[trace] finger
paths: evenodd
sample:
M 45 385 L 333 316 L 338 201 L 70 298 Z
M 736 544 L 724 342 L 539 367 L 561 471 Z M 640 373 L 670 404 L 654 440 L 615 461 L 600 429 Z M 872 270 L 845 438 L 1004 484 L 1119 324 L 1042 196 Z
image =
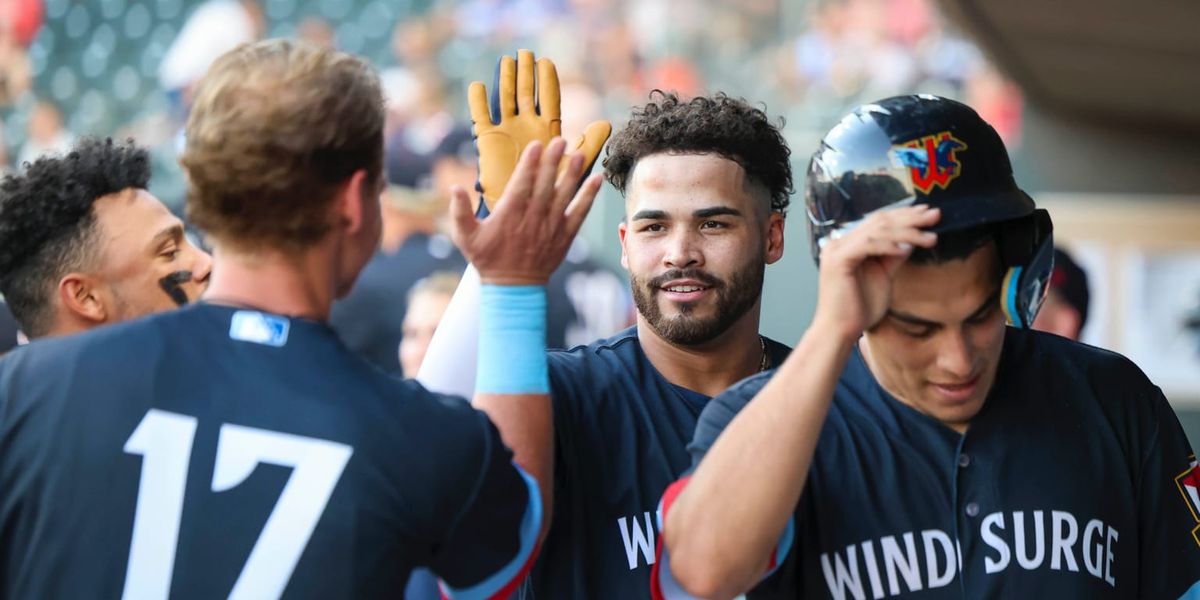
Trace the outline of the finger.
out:
M 537 60 L 538 80 L 538 90 L 537 94 L 538 114 L 550 120 L 561 120 L 561 104 L 560 85 L 555 65 L 552 61 L 546 58 Z
M 588 125 L 579 146 L 579 150 L 585 155 L 585 172 L 590 169 L 597 159 L 605 143 L 611 134 L 612 128 L 611 124 L 607 121 L 597 121 Z
M 465 248 L 467 242 L 479 226 L 478 221 L 475 217 L 471 207 L 471 197 L 462 186 L 454 185 L 451 191 L 451 199 L 449 209 L 451 220 L 451 237 L 455 244 L 461 249 Z
M 499 118 L 516 115 L 516 61 L 510 56 L 502 56 L 498 69 L 498 82 L 494 89 L 494 93 L 498 93 Z
M 532 192 L 542 153 L 542 144 L 536 140 L 529 143 L 523 152 L 503 192 L 502 201 L 496 204 L 492 211 L 492 217 L 500 218 L 514 210 L 521 211 L 529 201 Z
M 532 202 L 543 204 L 552 204 L 558 167 L 560 161 L 566 145 L 562 138 L 554 138 L 547 147 L 541 159 L 532 196 Z
M 594 174 L 586 179 L 565 211 L 566 219 L 565 228 L 571 239 L 576 235 L 589 212 L 599 191 L 604 177 L 600 174 Z
M 516 88 L 516 98 L 519 113 L 530 115 L 536 114 L 536 93 L 535 62 L 533 52 L 525 49 L 518 50 Z
M 570 150 L 570 144 L 558 166 L 559 172 L 555 183 L 556 189 L 561 186 L 569 188 L 567 191 L 568 195 L 573 194 L 582 183 L 582 177 L 586 174 L 582 171 L 585 158 L 581 152 Z
M 488 101 L 486 86 L 482 83 L 477 81 L 471 83 L 468 89 L 468 101 L 470 117 L 475 125 L 475 129 L 474 133 L 477 138 L 481 132 L 480 128 L 489 124 L 495 124 L 492 119 Z

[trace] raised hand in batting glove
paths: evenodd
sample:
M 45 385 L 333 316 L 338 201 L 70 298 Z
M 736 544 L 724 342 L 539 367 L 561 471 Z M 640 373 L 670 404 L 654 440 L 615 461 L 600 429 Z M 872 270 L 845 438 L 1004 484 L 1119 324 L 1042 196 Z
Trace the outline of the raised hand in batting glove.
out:
M 479 175 L 478 188 L 488 209 L 495 209 L 524 149 L 532 142 L 537 141 L 545 148 L 553 138 L 561 136 L 560 88 L 555 65 L 547 58 L 536 60 L 530 50 L 519 50 L 517 58 L 505 56 L 500 59 L 490 99 L 483 83 L 477 81 L 470 84 L 468 101 L 479 155 Z M 611 124 L 605 120 L 590 123 L 582 136 L 569 146 L 558 167 L 559 174 L 566 169 L 568 159 L 578 153 L 584 157 L 579 177 L 573 182 L 578 186 L 590 171 L 611 132 Z
M 478 271 L 483 284 L 512 285 L 544 285 L 561 262 L 592 205 L 603 178 L 598 173 L 577 184 L 583 176 L 583 154 L 577 153 L 565 159 L 566 168 L 559 174 L 559 166 L 564 160 L 565 140 L 555 137 L 547 146 L 535 140 L 526 146 L 496 207 L 487 219 L 478 219 L 471 210 L 470 197 L 462 187 L 454 188 L 450 209 L 454 242 Z

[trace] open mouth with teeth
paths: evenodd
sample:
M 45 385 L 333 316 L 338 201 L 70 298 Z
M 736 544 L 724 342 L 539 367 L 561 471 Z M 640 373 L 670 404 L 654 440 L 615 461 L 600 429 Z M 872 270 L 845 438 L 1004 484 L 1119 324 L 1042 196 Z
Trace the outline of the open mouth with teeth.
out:
M 687 284 L 672 284 L 663 286 L 659 288 L 661 293 L 670 301 L 681 303 L 689 303 L 698 301 L 712 288 L 695 283 L 689 283 Z

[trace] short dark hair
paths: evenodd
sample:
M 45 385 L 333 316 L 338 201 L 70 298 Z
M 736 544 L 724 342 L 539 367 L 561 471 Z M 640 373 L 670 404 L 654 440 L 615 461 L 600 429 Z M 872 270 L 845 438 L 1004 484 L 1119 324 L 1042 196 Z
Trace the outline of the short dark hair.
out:
M 93 204 L 98 198 L 130 188 L 145 189 L 151 176 L 148 152 L 134 145 L 132 139 L 121 145 L 109 139 L 83 138 L 66 155 L 46 155 L 24 165 L 23 173 L 6 175 L 0 186 L 0 289 L 23 330 L 31 337 L 43 335 L 51 326 L 51 301 L 58 279 L 67 272 L 84 267 L 95 232 Z
M 743 99 L 732 98 L 723 93 L 708 97 L 697 97 L 685 102 L 674 93 L 653 90 L 650 103 L 634 110 L 631 120 L 608 144 L 608 153 L 603 163 L 607 178 L 623 195 L 636 164 L 641 158 L 658 153 L 714 153 L 738 163 L 751 180 L 765 187 L 769 191 L 771 212 L 785 213 L 794 190 L 790 160 L 790 150 L 780 131 L 785 122 L 772 123 L 763 110 L 750 105 Z
M 985 224 L 966 229 L 939 233 L 937 244 L 932 248 L 914 248 L 908 260 L 912 263 L 920 265 L 939 265 L 947 262 L 966 259 L 975 252 L 992 242 L 999 243 L 999 227 L 995 224 Z M 1002 266 L 998 247 L 995 274 L 998 280 L 1003 277 L 1004 270 Z

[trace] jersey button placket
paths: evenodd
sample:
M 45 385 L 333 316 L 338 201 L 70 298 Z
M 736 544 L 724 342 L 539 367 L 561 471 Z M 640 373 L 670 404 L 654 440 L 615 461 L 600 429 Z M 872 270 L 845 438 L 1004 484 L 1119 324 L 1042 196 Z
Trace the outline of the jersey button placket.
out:
M 979 515 L 980 509 L 979 504 L 975 502 L 968 502 L 965 507 L 965 512 L 968 517 L 975 517 Z
M 961 468 L 966 468 L 970 465 L 971 461 L 970 456 L 965 453 L 961 453 L 958 457 L 958 466 Z

